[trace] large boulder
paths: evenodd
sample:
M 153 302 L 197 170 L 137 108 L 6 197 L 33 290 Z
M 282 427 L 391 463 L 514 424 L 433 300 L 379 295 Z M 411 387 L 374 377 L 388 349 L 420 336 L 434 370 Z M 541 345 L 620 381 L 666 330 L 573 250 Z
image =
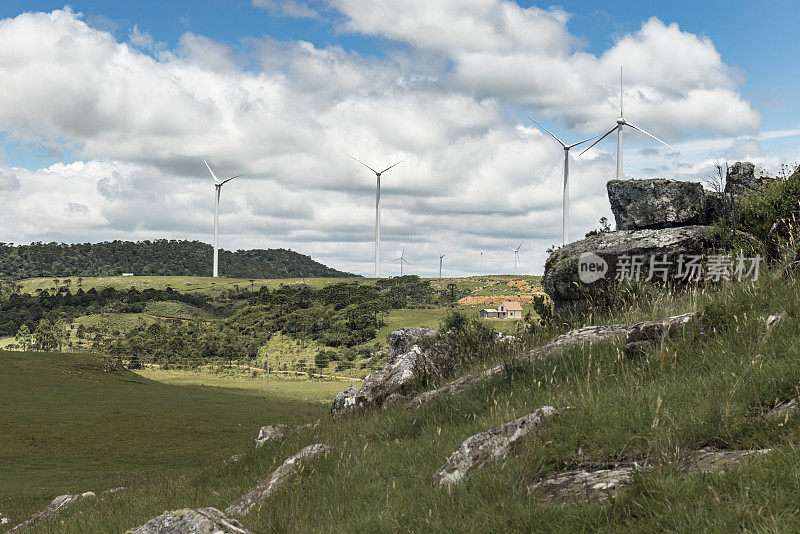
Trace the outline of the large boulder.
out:
M 618 230 L 631 230 L 657 228 L 665 228 L 701 224 L 705 223 L 705 195 L 701 183 L 662 179 L 635 180 L 612 180 L 607 183 L 608 195 Z
M 255 441 L 255 446 L 258 448 L 269 442 L 282 439 L 285 437 L 287 430 L 287 426 L 282 424 L 275 424 L 271 425 L 262 426 Z
M 323 444 L 316 444 L 308 446 L 289 458 L 268 477 L 227 507 L 224 513 L 242 515 L 246 514 L 266 500 L 275 490 L 291 479 L 299 475 L 300 469 L 303 463 L 311 459 L 329 452 L 331 447 Z
M 596 234 L 585 239 L 568 244 L 555 251 L 546 262 L 542 287 L 552 300 L 556 312 L 584 310 L 594 298 L 603 296 L 615 281 L 619 265 L 626 268 L 620 273 L 631 279 L 635 275 L 642 281 L 650 276 L 650 261 L 652 257 L 658 262 L 665 260 L 660 266 L 664 268 L 653 272 L 653 280 L 688 281 L 690 277 L 675 277 L 688 272 L 679 272 L 679 259 L 705 255 L 712 249 L 714 240 L 711 229 L 705 226 L 696 225 L 672 228 L 639 230 L 623 230 Z M 641 265 L 635 272 L 632 266 L 634 258 L 638 258 Z
M 740 196 L 750 191 L 759 189 L 770 183 L 774 183 L 776 179 L 762 168 L 757 166 L 750 162 L 736 162 L 728 169 L 726 177 L 725 192 L 731 194 L 736 197 Z
M 392 364 L 401 355 L 408 353 L 415 345 L 422 345 L 428 341 L 432 341 L 437 336 L 437 331 L 429 328 L 419 327 L 404 327 L 391 332 L 388 337 L 388 352 L 387 363 Z
M 143 525 L 133 530 L 129 530 L 127 534 L 252 534 L 252 532 L 241 525 L 238 521 L 228 518 L 215 508 L 210 507 L 197 510 L 184 509 L 167 512 L 148 521 Z
M 547 421 L 558 415 L 558 411 L 550 406 L 545 406 L 527 415 L 484 432 L 472 436 L 465 440 L 440 469 L 433 476 L 434 485 L 445 486 L 458 483 L 470 474 L 474 469 L 496 461 L 506 457 L 517 441 L 539 428 Z

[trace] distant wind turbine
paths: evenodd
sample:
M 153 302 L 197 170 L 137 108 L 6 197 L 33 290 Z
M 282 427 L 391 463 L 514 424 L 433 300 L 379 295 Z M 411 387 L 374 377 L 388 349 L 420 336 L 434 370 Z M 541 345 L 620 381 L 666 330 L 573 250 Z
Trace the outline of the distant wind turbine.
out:
M 531 117 L 532 121 L 544 130 L 559 143 L 563 146 L 564 153 L 563 178 L 562 209 L 562 234 L 563 244 L 568 243 L 569 213 L 569 150 L 574 147 L 596 138 L 599 134 L 593 137 L 571 144 L 567 145 L 541 124 Z
M 381 171 L 377 171 L 365 163 L 346 153 L 347 156 L 368 168 L 376 175 L 377 179 L 376 206 L 375 239 L 375 276 L 376 278 L 380 276 L 380 201 L 381 175 L 389 170 L 412 157 L 414 155 L 410 155 L 386 168 Z
M 509 247 L 514 253 L 515 268 L 514 275 L 518 274 L 517 271 L 518 269 L 519 251 L 524 241 L 523 241 L 519 243 L 519 244 L 516 248 L 512 247 Z
M 211 175 L 214 181 L 215 189 L 215 200 L 214 223 L 213 266 L 213 277 L 218 277 L 218 246 L 219 224 L 219 206 L 221 189 L 224 184 L 236 178 L 243 176 L 245 174 L 240 174 L 226 179 L 222 181 L 219 180 L 207 162 L 203 160 Z
M 439 277 L 441 280 L 442 276 L 442 270 L 443 258 L 447 255 L 445 254 L 440 252 L 439 259 Z
M 617 132 L 618 141 L 617 154 L 617 165 L 616 178 L 619 180 L 623 179 L 623 126 L 628 126 L 643 133 L 673 150 L 676 150 L 665 142 L 635 125 L 629 122 L 624 118 L 623 109 L 623 90 L 622 65 L 620 68 L 620 115 L 616 121 L 616 126 L 610 130 L 591 145 L 581 152 L 578 156 L 582 155 L 609 135 L 615 131 Z
M 403 248 L 400 257 L 399 257 L 394 260 L 399 261 L 400 265 L 400 275 L 402 278 L 403 274 L 403 264 L 409 264 L 409 263 L 404 257 L 404 246 Z
M 483 275 L 483 259 L 484 251 L 481 251 L 480 254 L 480 273 L 482 277 Z

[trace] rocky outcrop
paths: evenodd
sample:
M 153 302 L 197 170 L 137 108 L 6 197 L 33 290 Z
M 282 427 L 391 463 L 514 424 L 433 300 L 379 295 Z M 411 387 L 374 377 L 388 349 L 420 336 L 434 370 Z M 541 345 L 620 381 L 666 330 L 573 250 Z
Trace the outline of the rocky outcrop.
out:
M 271 441 L 283 439 L 285 437 L 288 426 L 281 424 L 275 424 L 271 425 L 262 426 L 255 441 L 255 446 L 258 448 Z
M 49 518 L 61 510 L 73 504 L 78 501 L 86 499 L 93 499 L 97 497 L 94 492 L 84 492 L 84 493 L 72 495 L 67 494 L 56 497 L 46 508 L 26 521 L 17 525 L 7 532 L 14 532 L 34 526 Z
M 1 513 L 0 514 L 0 525 L 6 525 L 10 524 L 11 521 Z
M 127 534 L 252 534 L 252 532 L 233 519 L 228 518 L 217 509 L 209 507 L 197 510 L 185 509 L 168 512 L 149 520 L 143 525 L 133 530 L 129 530 Z
M 607 183 L 608 196 L 615 219 L 617 230 L 653 229 L 702 224 L 705 222 L 705 197 L 703 187 L 700 183 L 663 179 L 649 179 L 647 180 L 612 180 Z
M 525 357 L 532 360 L 549 357 L 572 347 L 613 341 L 623 338 L 627 332 L 627 327 L 619 325 L 610 325 L 608 326 L 589 326 L 573 330 L 558 336 L 553 340 L 528 352 Z M 457 394 L 467 387 L 476 382 L 486 379 L 499 373 L 503 370 L 503 364 L 499 364 L 481 372 L 463 376 L 442 387 L 422 393 L 413 398 L 410 404 L 413 407 L 417 407 L 443 395 Z
M 648 467 L 639 466 L 636 462 L 630 461 L 596 467 L 590 466 L 553 474 L 528 487 L 529 494 L 536 494 L 541 500 L 566 502 L 599 501 L 616 496 L 624 487 L 636 470 L 643 470 Z M 738 450 L 722 451 L 705 448 L 687 454 L 680 464 L 685 473 L 722 471 L 727 467 L 739 464 L 747 457 L 768 453 L 770 449 L 752 450 Z
M 723 192 L 704 190 L 704 212 L 703 219 L 706 225 L 712 224 L 725 216 L 726 207 L 726 201 Z
M 398 357 L 411 351 L 415 345 L 422 346 L 426 343 L 434 340 L 438 331 L 429 328 L 417 327 L 408 327 L 406 328 L 400 328 L 390 333 L 388 337 L 388 350 L 387 363 L 391 364 L 395 362 Z
M 770 410 L 764 416 L 769 419 L 786 419 L 793 413 L 797 411 L 800 406 L 800 398 L 796 397 L 785 402 L 779 404 Z
M 335 395 L 331 410 L 331 415 L 336 416 L 382 406 L 389 398 L 393 404 L 406 393 L 406 387 L 413 379 L 415 366 L 419 358 L 424 356 L 423 351 L 429 349 L 437 331 L 424 328 L 402 328 L 391 333 L 389 337 L 390 348 L 388 362 L 382 369 L 368 375 L 364 380 L 360 388 L 351 386 Z M 408 351 L 399 354 L 397 352 L 411 345 Z
M 289 479 L 298 476 L 303 463 L 311 459 L 329 452 L 330 447 L 323 444 L 315 444 L 306 447 L 288 459 L 266 479 L 248 491 L 239 499 L 226 508 L 225 513 L 230 514 L 244 515 L 263 502 L 278 488 L 285 484 Z
M 762 168 L 757 166 L 750 162 L 736 162 L 727 170 L 725 189 L 725 193 L 731 194 L 735 196 L 740 196 L 750 191 L 761 189 L 765 185 L 776 182 L 776 178 L 769 174 Z
M 627 331 L 626 340 L 625 351 L 628 356 L 634 356 L 643 352 L 655 344 L 677 334 L 686 332 L 687 327 L 699 317 L 697 312 L 683 314 L 653 321 L 648 321 L 636 324 Z
M 649 279 L 651 274 L 650 259 L 665 260 L 660 269 L 652 269 L 652 279 L 656 281 L 667 280 L 678 282 L 689 280 L 679 268 L 679 257 L 701 256 L 712 248 L 713 240 L 709 227 L 696 225 L 674 228 L 639 230 L 624 230 L 597 234 L 576 242 L 571 243 L 555 251 L 546 262 L 542 287 L 552 300 L 555 312 L 580 311 L 589 306 L 589 302 L 603 297 L 619 273 L 628 278 Z M 632 261 L 638 257 L 637 265 Z
M 466 477 L 475 469 L 506 457 L 517 441 L 539 428 L 545 422 L 558 415 L 558 411 L 553 407 L 545 406 L 525 416 L 487 431 L 472 436 L 463 442 L 447 461 L 433 476 L 434 485 L 444 486 L 458 483 Z

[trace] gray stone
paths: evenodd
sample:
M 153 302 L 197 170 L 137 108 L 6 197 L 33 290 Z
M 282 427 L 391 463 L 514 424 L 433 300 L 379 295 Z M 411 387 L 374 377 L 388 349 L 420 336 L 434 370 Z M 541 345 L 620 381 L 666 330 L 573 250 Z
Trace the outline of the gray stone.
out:
M 97 496 L 92 492 L 84 492 L 84 493 L 72 495 L 67 494 L 56 497 L 46 508 L 26 521 L 17 525 L 7 532 L 13 532 L 34 526 L 47 519 L 66 507 L 71 505 L 78 501 L 86 499 L 93 499 Z
M 779 404 L 766 413 L 765 417 L 769 419 L 782 419 L 786 420 L 790 415 L 798 410 L 798 406 L 800 406 L 800 399 L 796 397 L 785 402 Z
M 639 354 L 652 346 L 656 343 L 675 335 L 684 333 L 689 325 L 699 317 L 697 311 L 665 318 L 653 321 L 648 321 L 636 324 L 627 331 L 626 338 L 625 352 L 629 356 L 633 356 Z
M 150 520 L 140 527 L 128 531 L 128 534 L 252 534 L 252 532 L 233 519 L 228 518 L 217 509 L 209 507 L 197 510 L 185 509 L 168 512 Z
M 763 168 L 756 166 L 750 162 L 736 162 L 728 169 L 726 177 L 725 192 L 738 197 L 750 191 L 757 190 L 768 184 L 776 182 L 776 178 L 766 172 Z
M 696 225 L 673 228 L 641 230 L 624 230 L 597 234 L 559 248 L 546 260 L 543 287 L 552 300 L 556 313 L 585 310 L 593 299 L 603 298 L 613 284 L 619 257 L 642 257 L 641 279 L 648 278 L 650 258 L 665 259 L 672 263 L 665 273 L 654 271 L 654 278 L 660 281 L 665 274 L 668 280 L 681 281 L 676 279 L 678 261 L 681 255 L 687 256 L 702 255 L 713 246 L 713 237 L 709 227 Z M 580 282 L 579 261 L 583 254 L 595 254 L 606 266 L 605 276 L 591 283 Z
M 541 500 L 567 502 L 600 501 L 616 496 L 624 487 L 635 471 L 647 469 L 634 462 L 630 461 L 598 467 L 590 466 L 550 475 L 528 487 L 528 494 L 536 494 Z M 725 468 L 741 463 L 745 458 L 770 452 L 770 449 L 752 450 L 738 450 L 722 451 L 706 448 L 689 452 L 681 461 L 680 465 L 686 473 L 703 473 L 724 471 Z
M 388 363 L 380 370 L 366 376 L 360 388 L 356 389 L 352 386 L 337 394 L 334 399 L 331 410 L 333 416 L 365 410 L 371 408 L 380 407 L 387 398 L 404 394 L 405 386 L 414 378 L 414 366 L 422 351 L 418 345 L 414 345 L 411 350 L 404 354 L 397 356 L 392 363 Z
M 723 192 L 704 190 L 704 213 L 703 218 L 704 224 L 709 225 L 724 217 L 725 213 L 725 207 L 726 203 Z
M 407 353 L 416 345 L 420 345 L 434 340 L 437 334 L 436 330 L 420 327 L 411 327 L 407 328 L 400 328 L 390 333 L 388 337 L 388 348 L 387 363 L 393 364 L 399 356 Z
M 11 521 L 1 513 L 0 514 L 0 525 L 6 525 L 10 524 Z
M 786 323 L 789 319 L 788 312 L 783 311 L 778 314 L 770 315 L 767 319 L 765 323 L 768 330 L 771 330 L 778 325 Z
M 549 357 L 575 346 L 615 341 L 625 336 L 627 332 L 627 327 L 620 325 L 610 325 L 608 326 L 589 326 L 573 330 L 558 336 L 553 340 L 542 346 L 535 348 L 524 356 L 531 360 Z M 413 398 L 411 402 L 411 407 L 417 407 L 443 395 L 450 395 L 457 394 L 475 382 L 486 379 L 499 373 L 503 370 L 503 365 L 499 364 L 481 372 L 463 376 L 442 387 L 422 393 Z
M 255 446 L 258 448 L 271 441 L 279 440 L 284 438 L 287 430 L 287 426 L 282 424 L 274 424 L 261 427 L 258 435 L 255 441 Z
M 290 479 L 299 475 L 300 467 L 305 461 L 329 452 L 331 447 L 321 444 L 315 444 L 306 447 L 296 454 L 288 459 L 266 479 L 248 491 L 243 496 L 226 508 L 225 513 L 230 514 L 244 515 L 267 499 L 275 490 L 283 485 Z
M 558 415 L 558 411 L 553 407 L 545 406 L 525 416 L 487 431 L 472 436 L 463 442 L 447 461 L 433 476 L 434 485 L 444 486 L 458 483 L 466 477 L 475 469 L 503 458 L 507 456 L 517 441 L 540 427 L 545 422 Z
M 628 230 L 675 227 L 701 224 L 705 222 L 704 190 L 700 183 L 663 179 L 649 179 L 645 180 L 612 180 L 607 183 L 607 189 L 612 211 L 615 217 L 617 230 Z

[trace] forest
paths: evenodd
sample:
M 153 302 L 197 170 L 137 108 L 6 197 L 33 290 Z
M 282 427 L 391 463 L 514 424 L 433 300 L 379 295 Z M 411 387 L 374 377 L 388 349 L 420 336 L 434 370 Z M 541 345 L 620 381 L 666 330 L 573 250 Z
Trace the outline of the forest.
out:
M 126 273 L 153 276 L 211 276 L 213 246 L 197 241 L 171 240 L 136 241 L 115 241 L 92 244 L 34 243 L 27 245 L 0 243 L 0 280 L 17 280 L 26 278 L 60 276 L 111 276 Z M 290 250 L 280 249 L 255 250 L 219 251 L 220 272 L 222 276 L 238 278 L 350 277 L 354 275 L 330 268 L 306 256 Z

